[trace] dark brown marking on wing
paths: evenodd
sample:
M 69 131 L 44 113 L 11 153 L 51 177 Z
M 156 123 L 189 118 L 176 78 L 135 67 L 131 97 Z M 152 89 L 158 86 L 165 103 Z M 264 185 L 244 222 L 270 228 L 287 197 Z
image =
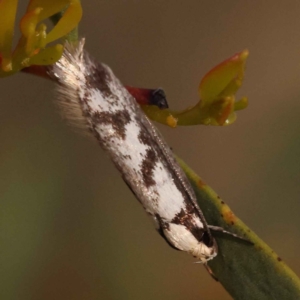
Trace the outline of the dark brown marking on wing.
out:
M 168 172 L 171 179 L 180 193 L 181 193 L 184 200 L 184 210 L 189 212 L 191 219 L 193 219 L 191 215 L 197 218 L 199 217 L 203 224 L 206 226 L 206 222 L 203 216 L 199 212 L 200 208 L 195 204 L 189 193 L 185 188 L 180 177 L 180 173 L 178 176 L 176 169 L 173 168 L 171 163 L 166 159 L 161 161 L 165 168 Z M 160 145 L 155 141 L 151 137 L 148 131 L 147 124 L 142 123 L 138 120 L 136 120 L 139 125 L 140 123 L 141 129 L 138 137 L 140 142 L 150 147 L 155 150 L 157 157 L 164 157 L 165 155 L 164 151 L 162 150 Z M 203 228 L 202 232 L 198 232 L 197 226 L 194 224 L 194 234 L 198 241 L 200 239 L 203 233 Z
M 88 89 L 91 88 L 95 88 L 95 87 L 100 90 L 102 94 L 106 97 L 112 96 L 111 90 L 110 89 L 107 83 L 112 81 L 112 80 L 111 76 L 102 64 L 94 61 L 93 60 L 93 64 L 89 67 L 90 71 L 85 77 Z
M 98 111 L 91 114 L 91 117 L 93 124 L 97 125 L 98 124 L 110 124 L 114 130 L 117 136 L 118 136 L 124 140 L 126 136 L 126 124 L 128 124 L 131 120 L 129 113 L 125 110 L 119 110 L 121 111 L 113 112 L 100 112 Z
M 206 232 L 203 228 L 199 228 L 195 222 L 193 217 L 196 217 L 195 210 L 192 204 L 190 202 L 190 204 L 183 209 L 183 207 L 180 211 L 180 212 L 175 215 L 171 222 L 172 223 L 178 224 L 186 227 L 193 235 L 199 242 L 204 242 L 205 232 Z
M 165 222 L 164 221 L 160 216 L 159 214 L 155 214 L 155 216 L 160 226 L 163 230 L 169 230 L 169 223 Z
M 128 160 L 132 160 L 132 156 L 130 155 L 122 155 L 123 158 Z M 113 140 L 112 142 L 114 142 Z
M 148 146 L 153 147 L 154 145 L 152 137 L 151 137 L 146 129 L 145 131 L 143 127 L 142 127 L 139 133 L 138 138 L 141 143 Z M 137 122 L 140 126 L 141 125 L 139 121 L 138 123 L 138 119 Z
M 151 186 L 155 185 L 156 183 L 153 177 L 154 170 L 156 162 L 157 162 L 157 158 L 154 150 L 150 148 L 149 147 L 146 151 L 146 154 L 142 162 L 141 169 L 142 174 L 145 185 L 148 189 Z
M 138 136 L 139 140 L 141 143 L 150 147 L 155 151 L 157 157 L 164 157 L 165 155 L 161 148 L 160 149 L 160 145 L 155 142 L 149 133 L 147 128 L 144 123 L 140 123 L 138 119 L 137 122 L 141 127 L 141 128 L 140 132 Z M 172 179 L 177 188 L 181 193 L 185 201 L 186 206 L 187 205 L 192 205 L 192 203 L 189 198 L 189 197 L 177 175 L 170 166 L 167 160 L 163 160 L 161 161 L 165 168 L 169 172 L 170 176 Z

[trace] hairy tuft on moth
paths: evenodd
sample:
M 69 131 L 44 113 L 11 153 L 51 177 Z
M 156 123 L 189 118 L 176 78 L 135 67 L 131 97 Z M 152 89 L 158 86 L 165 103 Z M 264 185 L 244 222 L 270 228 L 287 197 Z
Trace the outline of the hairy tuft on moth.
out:
M 197 203 L 195 194 L 186 176 L 176 161 L 169 147 L 142 111 L 134 99 L 115 76 L 109 67 L 94 60 L 84 49 L 84 38 L 75 46 L 67 43 L 62 58 L 48 70 L 48 74 L 58 82 L 58 101 L 65 115 L 72 123 L 84 125 L 94 136 L 102 148 L 106 151 L 121 174 L 123 179 L 143 206 L 147 213 L 153 217 L 157 225 L 158 231 L 167 242 L 174 248 L 189 253 L 198 259 L 200 263 L 205 263 L 217 255 L 218 249 L 216 241 L 212 235 L 211 230 L 221 231 L 228 233 L 219 227 L 208 225 Z

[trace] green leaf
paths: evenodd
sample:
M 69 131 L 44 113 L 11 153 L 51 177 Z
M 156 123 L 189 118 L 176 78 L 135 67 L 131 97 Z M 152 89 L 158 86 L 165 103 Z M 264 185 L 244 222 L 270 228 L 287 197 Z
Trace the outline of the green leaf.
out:
M 300 280 L 296 275 L 266 243 L 264 242 L 239 219 L 233 213 L 230 209 L 211 188 L 202 181 L 182 160 L 178 159 L 179 162 L 189 179 L 195 191 L 199 205 L 205 216 L 208 224 L 222 227 L 227 230 L 246 238 L 255 245 L 251 245 L 243 241 L 221 233 L 212 233 L 216 238 L 218 244 L 219 250 L 218 256 L 208 263 L 215 276 L 234 299 L 243 300 L 291 300 L 300 299 Z

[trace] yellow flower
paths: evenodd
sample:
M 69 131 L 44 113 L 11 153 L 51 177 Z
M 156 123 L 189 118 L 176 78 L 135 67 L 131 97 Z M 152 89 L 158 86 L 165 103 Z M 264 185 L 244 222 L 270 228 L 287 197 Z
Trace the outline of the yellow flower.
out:
M 79 0 L 30 0 L 25 15 L 21 18 L 20 25 L 21 36 L 16 47 L 13 51 L 12 46 L 15 19 L 18 2 L 17 0 L 0 0 L 0 76 L 4 77 L 12 74 L 22 69 L 31 65 L 47 65 L 52 64 L 58 60 L 62 54 L 63 48 L 62 44 L 57 44 L 45 47 L 50 43 L 63 37 L 75 28 L 81 19 L 82 13 L 81 5 Z M 62 16 L 54 27 L 47 34 L 47 26 L 41 22 L 62 11 L 64 12 Z

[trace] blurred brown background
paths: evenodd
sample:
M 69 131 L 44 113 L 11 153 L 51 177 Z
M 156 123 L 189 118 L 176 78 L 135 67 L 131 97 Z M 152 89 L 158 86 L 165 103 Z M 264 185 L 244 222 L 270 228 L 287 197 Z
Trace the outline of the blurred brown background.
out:
M 250 102 L 249 108 L 239 113 L 236 124 L 225 128 L 199 126 L 174 129 L 158 126 L 176 153 L 192 166 L 202 178 L 218 192 L 240 218 L 244 221 L 277 252 L 296 273 L 300 273 L 299 247 L 300 229 L 300 138 L 300 5 L 298 0 L 282 1 L 201 1 L 197 0 L 181 1 L 152 0 L 134 1 L 109 0 L 105 1 L 83 1 L 84 17 L 80 27 L 80 34 L 86 37 L 87 48 L 95 57 L 111 66 L 123 83 L 143 87 L 163 87 L 173 108 L 182 109 L 198 101 L 197 90 L 200 79 L 210 68 L 236 52 L 248 48 L 250 52 L 245 82 L 239 95 L 248 95 Z M 75 132 L 63 122 L 53 102 L 53 83 L 22 73 L 0 81 L 1 94 L 0 111 L 0 298 L 14 300 L 83 299 L 136 300 L 231 299 L 219 284 L 213 281 L 203 267 L 195 264 L 189 255 L 172 250 L 154 230 L 152 222 L 132 195 L 106 156 L 95 142 Z

